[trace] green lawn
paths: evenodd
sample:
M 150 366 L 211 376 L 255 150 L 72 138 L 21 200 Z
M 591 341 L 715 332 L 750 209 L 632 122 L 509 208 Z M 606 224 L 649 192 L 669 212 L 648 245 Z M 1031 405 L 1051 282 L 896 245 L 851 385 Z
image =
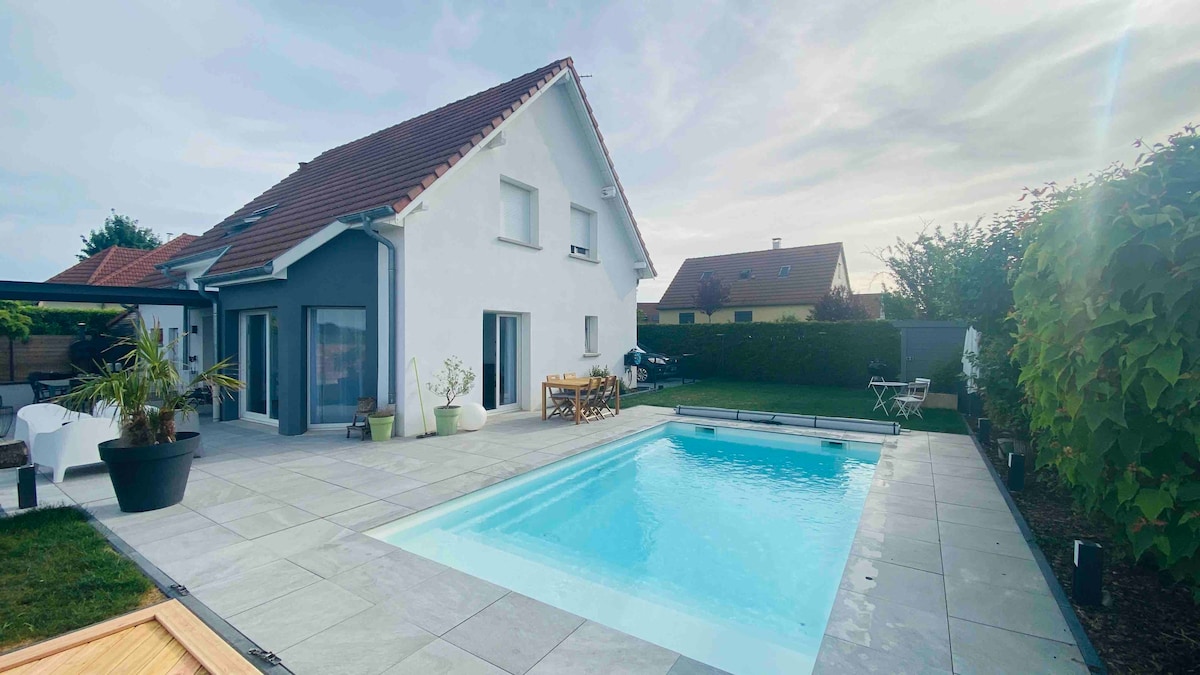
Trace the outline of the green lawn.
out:
M 700 382 L 622 398 L 622 406 L 653 405 L 671 407 L 682 404 L 689 405 L 892 421 L 896 418 L 884 415 L 882 409 L 871 411 L 877 400 L 871 390 L 803 385 L 708 380 Z M 954 410 L 923 409 L 924 419 L 914 417 L 898 419 L 904 428 L 915 430 L 965 434 L 967 430 L 962 417 Z
M 72 506 L 39 509 L 0 520 L 0 650 L 62 634 L 127 612 L 162 599 L 157 590 L 131 561 L 117 553 L 101 535 L 88 524 L 83 513 Z

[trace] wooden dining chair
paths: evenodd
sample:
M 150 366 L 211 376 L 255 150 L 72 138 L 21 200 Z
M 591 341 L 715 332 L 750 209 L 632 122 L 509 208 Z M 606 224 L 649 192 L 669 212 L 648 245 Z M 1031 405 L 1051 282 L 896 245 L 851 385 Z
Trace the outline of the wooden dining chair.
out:
M 550 417 L 557 415 L 564 417 L 568 415 L 573 415 L 574 397 L 574 392 L 564 389 L 551 387 L 548 392 L 548 396 L 554 407 L 548 415 Z M 556 374 L 546 375 L 546 382 L 552 382 L 560 381 L 562 378 Z
M 614 418 L 617 414 L 610 405 L 610 401 L 616 396 L 619 385 L 619 378 L 615 375 L 609 375 L 605 380 L 604 390 L 603 394 L 599 400 L 598 411 L 603 417 L 603 413 L 607 413 Z
M 602 418 L 601 407 L 601 402 L 605 389 L 605 378 L 599 377 L 590 377 L 586 392 L 581 397 L 581 416 L 588 424 L 592 418 L 598 419 Z
M 563 379 L 573 379 L 577 377 L 576 373 L 574 372 L 567 372 L 562 375 Z

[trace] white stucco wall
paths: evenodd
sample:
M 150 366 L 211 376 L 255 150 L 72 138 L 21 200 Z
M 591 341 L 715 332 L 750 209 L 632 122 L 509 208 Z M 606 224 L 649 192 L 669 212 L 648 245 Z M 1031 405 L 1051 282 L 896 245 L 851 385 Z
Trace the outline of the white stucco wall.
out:
M 169 342 L 172 328 L 176 329 L 177 335 L 181 335 L 188 330 L 188 326 L 184 324 L 184 308 L 177 305 L 138 305 L 138 312 L 144 323 L 149 327 L 153 327 L 156 321 L 163 331 L 163 344 L 165 345 Z M 187 364 L 186 355 L 183 348 L 183 340 L 181 340 L 175 358 L 177 368 L 182 372 Z
M 410 359 L 417 357 L 422 384 L 430 382 L 446 357 L 458 356 L 480 377 L 466 400 L 482 403 L 482 324 L 484 312 L 509 312 L 523 315 L 519 399 L 523 409 L 540 409 L 540 384 L 545 374 L 575 371 L 583 375 L 593 366 L 607 366 L 616 374 L 622 374 L 623 354 L 636 344 L 636 290 L 635 249 L 619 220 L 620 199 L 601 199 L 601 188 L 608 183 L 569 97 L 568 84 L 553 87 L 531 103 L 504 129 L 506 144 L 482 151 L 420 198 L 429 210 L 407 217 L 403 231 L 390 235 L 403 246 L 401 321 L 397 362 L 402 370 L 398 385 L 404 435 L 420 434 L 423 428 Z M 540 251 L 496 240 L 502 233 L 500 208 L 501 175 L 537 189 Z M 599 265 L 570 257 L 570 207 L 574 203 L 596 212 Z M 584 316 L 599 316 L 599 356 L 584 357 Z M 432 409 L 439 401 L 427 389 L 422 392 L 428 425 L 433 426 Z

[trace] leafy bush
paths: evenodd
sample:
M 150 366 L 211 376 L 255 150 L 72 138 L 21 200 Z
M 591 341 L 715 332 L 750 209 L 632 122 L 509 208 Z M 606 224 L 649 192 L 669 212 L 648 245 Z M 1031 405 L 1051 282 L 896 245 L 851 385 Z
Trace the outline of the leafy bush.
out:
M 958 394 L 960 389 L 960 383 L 964 380 L 962 358 L 952 358 L 934 368 L 930 375 L 930 391 L 938 393 Z
M 20 309 L 33 321 L 29 332 L 33 335 L 78 335 L 79 323 L 84 323 L 85 332 L 94 336 L 110 332 L 108 324 L 122 314 L 122 310 L 74 309 L 25 306 Z
M 1200 586 L 1200 357 L 1200 140 L 1191 129 L 1154 148 L 1133 170 L 1113 168 L 1082 187 L 1069 191 L 1027 230 L 1029 245 L 1013 288 L 1018 335 L 1015 351 L 1037 444 L 1039 465 L 1050 465 L 1074 491 L 1084 508 L 1100 511 L 1113 521 L 1135 557 L 1147 559 Z
M 665 325 L 643 325 L 638 327 L 638 342 L 649 350 L 675 356 L 688 355 L 684 363 L 689 376 L 726 378 L 747 381 L 863 387 L 869 378 L 868 366 L 874 358 L 893 365 L 900 362 L 900 331 L 889 323 L 880 321 L 826 323 L 822 322 Z

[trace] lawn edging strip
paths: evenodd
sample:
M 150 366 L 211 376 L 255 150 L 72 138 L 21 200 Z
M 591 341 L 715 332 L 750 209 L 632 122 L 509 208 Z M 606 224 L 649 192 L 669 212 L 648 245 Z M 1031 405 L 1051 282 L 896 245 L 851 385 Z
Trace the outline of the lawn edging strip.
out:
M 1033 556 L 1074 638 L 1086 665 L 1091 672 L 1106 675 L 1108 671 L 1082 625 L 1066 593 L 1045 556 L 1036 542 L 1036 538 L 996 468 L 986 455 L 986 450 L 980 443 L 973 430 L 967 424 L 969 436 L 993 480 L 999 489 L 1024 539 L 1029 546 Z
M 189 593 L 185 587 L 176 583 L 173 579 L 129 545 L 83 506 L 79 509 L 85 513 L 88 521 L 115 549 L 139 567 L 167 598 L 177 600 L 209 628 L 241 654 L 259 670 L 268 675 L 294 675 L 283 664 L 274 664 L 254 655 L 252 651 L 267 652 Z

